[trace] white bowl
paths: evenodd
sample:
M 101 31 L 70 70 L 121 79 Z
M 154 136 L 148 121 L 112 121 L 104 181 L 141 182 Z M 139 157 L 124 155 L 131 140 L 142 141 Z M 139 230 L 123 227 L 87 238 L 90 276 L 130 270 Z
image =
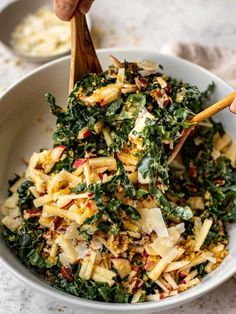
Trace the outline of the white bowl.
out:
M 66 104 L 68 89 L 69 57 L 64 57 L 39 68 L 8 89 L 0 98 L 0 147 L 2 147 L 0 157 L 0 198 L 6 197 L 7 181 L 14 173 L 18 173 L 26 169 L 21 158 L 27 158 L 34 152 L 43 147 L 50 147 L 52 128 L 55 122 L 43 97 L 44 93 L 49 92 L 56 96 L 58 105 Z M 108 311 L 115 313 L 127 312 L 132 313 L 147 313 L 156 312 L 177 306 L 190 301 L 204 295 L 232 276 L 236 270 L 236 224 L 232 224 L 228 229 L 230 238 L 229 245 L 229 254 L 217 270 L 206 276 L 200 285 L 178 295 L 160 301 L 137 304 L 115 304 L 92 301 L 76 297 L 62 292 L 51 287 L 31 273 L 15 258 L 2 239 L 0 241 L 0 261 L 17 277 L 38 290 L 58 299 L 62 302 L 78 305 L 82 309 L 104 313 Z M 144 59 L 150 59 L 155 60 L 164 66 L 164 71 L 174 77 L 198 86 L 203 91 L 212 80 L 217 84 L 212 101 L 221 98 L 232 91 L 231 87 L 222 80 L 200 67 L 183 60 L 151 51 L 107 49 L 98 51 L 99 58 L 104 69 L 110 64 L 109 55 L 113 55 L 120 59 L 126 59 L 130 61 Z M 226 109 L 217 116 L 231 136 L 236 136 L 236 117 Z

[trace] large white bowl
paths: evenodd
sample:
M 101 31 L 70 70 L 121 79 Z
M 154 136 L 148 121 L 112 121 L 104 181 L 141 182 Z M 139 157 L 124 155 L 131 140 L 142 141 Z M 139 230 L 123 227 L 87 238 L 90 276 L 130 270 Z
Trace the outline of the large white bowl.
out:
M 69 58 L 65 57 L 43 66 L 30 74 L 7 90 L 0 98 L 0 145 L 1 149 L 0 160 L 0 196 L 3 200 L 6 195 L 7 181 L 14 173 L 22 172 L 25 168 L 22 158 L 26 159 L 34 152 L 43 147 L 50 147 L 52 128 L 56 121 L 49 112 L 49 108 L 44 99 L 44 93 L 50 92 L 56 96 L 58 105 L 62 105 L 66 103 L 68 88 Z M 110 311 L 114 313 L 122 312 L 145 313 L 157 312 L 166 309 L 188 302 L 205 294 L 222 283 L 236 272 L 236 224 L 230 226 L 228 230 L 230 235 L 229 254 L 220 267 L 205 278 L 200 285 L 178 295 L 156 302 L 150 302 L 139 304 L 114 304 L 91 301 L 66 294 L 51 287 L 31 273 L 17 260 L 5 245 L 1 238 L 0 243 L 0 262 L 17 277 L 39 291 L 56 298 L 62 302 L 78 305 L 80 309 L 88 309 L 103 313 Z M 126 50 L 98 50 L 98 55 L 104 69 L 110 64 L 109 55 L 112 54 L 120 59 L 126 59 L 130 61 L 140 59 L 151 59 L 155 60 L 164 66 L 164 72 L 184 81 L 195 84 L 203 91 L 212 80 L 217 84 L 212 101 L 221 98 L 232 91 L 231 87 L 222 80 L 200 67 L 180 59 L 160 54 L 154 51 Z M 227 130 L 233 137 L 236 133 L 236 117 L 226 109 L 217 116 Z

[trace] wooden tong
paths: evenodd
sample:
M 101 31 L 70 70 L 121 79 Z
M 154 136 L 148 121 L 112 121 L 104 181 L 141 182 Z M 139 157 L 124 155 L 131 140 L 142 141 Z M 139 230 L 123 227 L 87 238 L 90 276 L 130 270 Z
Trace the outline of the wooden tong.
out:
M 70 74 L 69 91 L 72 91 L 76 82 L 87 73 L 98 73 L 102 72 L 102 68 L 99 61 L 95 51 L 94 47 L 87 24 L 85 15 L 77 10 L 71 20 L 71 55 Z
M 196 115 L 189 121 L 192 125 L 188 128 L 183 130 L 181 137 L 178 143 L 177 143 L 168 159 L 168 165 L 172 162 L 179 152 L 184 143 L 188 136 L 197 124 L 207 119 L 222 110 L 231 105 L 231 104 L 236 96 L 236 91 L 234 91 L 219 101 L 202 111 Z

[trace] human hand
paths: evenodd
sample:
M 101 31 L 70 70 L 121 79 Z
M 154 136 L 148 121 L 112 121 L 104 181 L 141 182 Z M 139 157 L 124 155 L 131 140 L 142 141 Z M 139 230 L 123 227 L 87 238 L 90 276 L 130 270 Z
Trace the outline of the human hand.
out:
M 230 106 L 230 110 L 231 112 L 236 114 L 236 98 L 235 98 Z
M 88 12 L 93 2 L 93 0 L 54 0 L 54 9 L 56 14 L 61 20 L 68 21 L 70 20 L 74 13 L 77 8 L 84 14 Z

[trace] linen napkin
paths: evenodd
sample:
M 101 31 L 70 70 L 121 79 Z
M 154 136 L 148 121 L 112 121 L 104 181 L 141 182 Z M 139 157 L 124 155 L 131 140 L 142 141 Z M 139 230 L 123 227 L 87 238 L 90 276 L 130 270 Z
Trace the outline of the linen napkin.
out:
M 196 43 L 173 43 L 165 45 L 162 49 L 161 52 L 171 55 L 177 56 L 195 63 L 198 64 L 214 73 L 223 79 L 236 88 L 236 50 L 229 49 L 216 47 L 209 47 Z

